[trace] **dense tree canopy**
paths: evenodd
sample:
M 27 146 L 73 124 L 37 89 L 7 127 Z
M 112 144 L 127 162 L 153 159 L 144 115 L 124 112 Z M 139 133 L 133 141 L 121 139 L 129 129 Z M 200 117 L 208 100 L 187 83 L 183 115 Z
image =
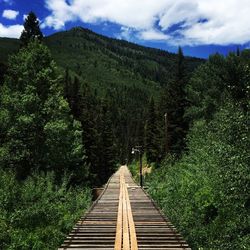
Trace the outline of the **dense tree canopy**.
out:
M 249 70 L 250 57 L 249 50 L 237 54 L 231 53 L 226 58 L 218 54 L 211 56 L 207 62 L 198 68 L 186 86 L 187 95 L 190 103 L 186 111 L 186 115 L 191 123 L 191 129 L 187 137 L 187 153 L 177 160 L 171 154 L 162 162 L 161 166 L 149 180 L 150 194 L 157 200 L 168 216 L 178 227 L 181 232 L 186 236 L 192 249 L 248 249 L 250 245 L 249 228 L 249 209 L 250 205 L 249 194 L 250 183 L 249 152 L 249 89 L 250 85 Z
M 4 84 L 1 90 L 1 113 L 0 117 L 1 135 L 0 161 L 2 166 L 14 169 L 20 178 L 26 177 L 32 170 L 40 170 L 44 171 L 53 170 L 59 175 L 68 170 L 77 173 L 81 168 L 86 174 L 87 169 L 84 165 L 84 149 L 82 143 L 82 139 L 80 123 L 74 120 L 70 114 L 70 110 L 67 102 L 63 97 L 62 88 L 59 83 L 62 81 L 56 72 L 56 67 L 47 48 L 36 41 L 29 44 L 27 48 L 21 49 L 17 55 L 11 57 L 9 65 L 9 71 L 5 78 Z
M 181 48 L 179 46 L 178 53 L 178 58 L 174 72 L 174 79 L 168 82 L 164 88 L 163 88 L 158 102 L 155 106 L 155 114 L 154 123 L 157 131 L 153 137 L 156 139 L 155 154 L 158 157 L 150 158 L 149 157 L 149 161 L 152 162 L 156 161 L 156 159 L 161 160 L 168 154 L 177 154 L 179 157 L 185 148 L 185 138 L 188 131 L 188 121 L 186 117 L 185 118 L 185 113 L 189 104 L 187 98 L 186 87 L 188 80 L 187 72 L 186 68 L 185 59 Z

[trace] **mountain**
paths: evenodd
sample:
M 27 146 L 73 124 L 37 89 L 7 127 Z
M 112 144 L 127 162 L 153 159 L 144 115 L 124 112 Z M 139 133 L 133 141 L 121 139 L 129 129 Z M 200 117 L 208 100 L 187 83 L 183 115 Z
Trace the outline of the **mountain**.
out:
M 172 79 L 177 58 L 176 54 L 157 49 L 149 48 L 138 45 L 125 41 L 106 37 L 95 33 L 90 30 L 79 27 L 75 27 L 68 31 L 59 32 L 45 38 L 45 42 L 50 49 L 56 61 L 61 67 L 70 69 L 81 76 L 85 73 L 92 77 L 85 76 L 87 80 L 91 80 L 93 84 L 101 80 L 106 83 L 117 82 L 113 79 L 116 75 L 118 78 L 122 76 L 122 81 L 127 83 L 126 79 L 130 78 L 139 80 L 150 81 L 153 86 L 158 82 L 162 86 Z M 0 62 L 6 62 L 8 55 L 18 50 L 19 46 L 19 39 L 0 38 Z M 186 57 L 186 65 L 190 73 L 195 67 L 205 60 L 191 57 Z M 110 69 L 115 69 L 112 73 L 112 79 L 110 79 Z M 90 74 L 94 71 L 95 74 Z
M 50 48 L 52 55 L 63 74 L 67 68 L 71 76 L 77 76 L 82 84 L 86 84 L 90 85 L 94 93 L 101 98 L 108 99 L 112 109 L 113 129 L 115 137 L 118 138 L 117 144 L 122 148 L 121 152 L 123 160 L 127 157 L 130 147 L 136 144 L 142 144 L 144 122 L 146 109 L 151 95 L 157 100 L 163 87 L 174 80 L 177 64 L 177 55 L 162 50 L 144 47 L 126 41 L 109 38 L 95 33 L 87 29 L 80 27 L 76 27 L 68 31 L 59 32 L 45 38 L 44 42 Z M 18 50 L 19 46 L 19 39 L 0 38 L 0 63 L 6 64 L 8 56 Z M 186 71 L 190 74 L 200 64 L 205 60 L 189 57 L 185 57 L 185 63 Z

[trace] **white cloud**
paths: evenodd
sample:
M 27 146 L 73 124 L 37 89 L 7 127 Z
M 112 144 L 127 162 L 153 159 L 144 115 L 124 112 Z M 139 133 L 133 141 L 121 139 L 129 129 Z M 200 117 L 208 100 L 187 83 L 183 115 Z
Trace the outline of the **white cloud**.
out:
M 164 40 L 167 41 L 170 37 L 170 36 L 164 33 L 154 29 L 150 29 L 152 30 L 147 30 L 140 32 L 139 31 L 138 37 L 143 40 L 147 40 L 164 41 Z
M 132 40 L 133 36 L 133 29 L 132 29 L 128 27 L 123 27 L 122 25 L 121 30 L 122 31 L 118 34 L 116 36 L 117 39 L 124 39 L 128 41 L 132 41 L 133 39 Z
M 56 30 L 63 28 L 65 23 L 71 21 L 72 21 L 77 17 L 76 13 L 75 16 L 72 12 L 72 8 L 75 6 L 70 6 L 63 0 L 46 0 L 46 7 L 50 10 L 52 11 L 52 15 L 47 17 L 44 22 L 43 27 L 49 26 L 47 27 L 52 27 Z M 77 16 L 80 16 L 80 12 L 79 15 Z
M 7 19 L 14 20 L 15 20 L 18 15 L 19 15 L 19 11 L 11 10 L 4 10 L 2 16 L 3 17 Z
M 18 25 L 4 26 L 4 25 L 0 23 L 0 37 L 18 38 L 19 38 L 23 29 L 23 26 L 22 25 Z
M 145 40 L 164 40 L 169 43 L 184 45 L 190 45 L 213 44 L 225 45 L 233 43 L 242 44 L 247 43 L 250 39 L 250 0 L 216 0 L 124 0 L 45 0 L 47 8 L 51 11 L 51 15 L 44 20 L 43 27 L 52 27 L 56 30 L 62 29 L 67 22 L 78 20 L 86 23 L 111 22 L 118 24 L 124 27 L 121 31 L 120 38 L 131 39 L 131 34 Z M 169 29 L 174 25 L 177 29 Z
M 57 29 L 63 28 L 64 23 L 77 19 L 89 23 L 94 23 L 102 21 L 107 21 L 116 23 L 121 25 L 127 27 L 138 29 L 147 28 L 151 27 L 156 20 L 156 18 L 152 15 L 152 11 L 157 13 L 160 9 L 164 7 L 163 0 L 156 2 L 152 0 L 136 0 L 138 1 L 130 0 L 71 0 L 69 5 L 65 0 L 46 0 L 46 5 L 48 9 L 52 11 L 52 15 L 46 18 L 45 22 L 49 27 L 53 27 Z
M 29 15 L 25 14 L 23 16 L 23 21 L 25 21 L 25 20 L 28 16 Z

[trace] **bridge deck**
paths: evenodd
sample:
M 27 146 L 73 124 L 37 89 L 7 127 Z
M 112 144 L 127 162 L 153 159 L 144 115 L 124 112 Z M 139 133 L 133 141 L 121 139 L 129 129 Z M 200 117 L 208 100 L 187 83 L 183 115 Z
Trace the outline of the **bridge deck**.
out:
M 179 249 L 191 250 L 186 242 L 173 226 L 159 211 L 151 200 L 139 186 L 134 183 L 126 166 L 122 166 L 112 177 L 107 184 L 105 190 L 86 215 L 79 220 L 60 248 L 59 250 L 67 249 L 76 250 L 84 249 L 95 250 L 122 250 L 138 250 L 156 250 L 164 249 L 171 250 L 181 250 Z

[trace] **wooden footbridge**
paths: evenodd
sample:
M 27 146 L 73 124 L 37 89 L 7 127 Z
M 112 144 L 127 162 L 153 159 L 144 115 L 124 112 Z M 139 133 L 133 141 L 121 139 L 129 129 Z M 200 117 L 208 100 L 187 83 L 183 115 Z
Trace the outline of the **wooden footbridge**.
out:
M 60 248 L 59 250 L 69 249 L 74 250 L 86 249 L 93 250 L 144 250 L 158 250 L 162 249 L 173 250 L 181 250 L 179 249 L 191 250 L 186 242 L 173 226 L 162 214 L 145 192 L 139 186 L 135 184 L 131 177 L 129 170 L 126 166 L 122 166 L 110 179 L 103 192 L 93 205 L 88 213 L 79 220 Z

